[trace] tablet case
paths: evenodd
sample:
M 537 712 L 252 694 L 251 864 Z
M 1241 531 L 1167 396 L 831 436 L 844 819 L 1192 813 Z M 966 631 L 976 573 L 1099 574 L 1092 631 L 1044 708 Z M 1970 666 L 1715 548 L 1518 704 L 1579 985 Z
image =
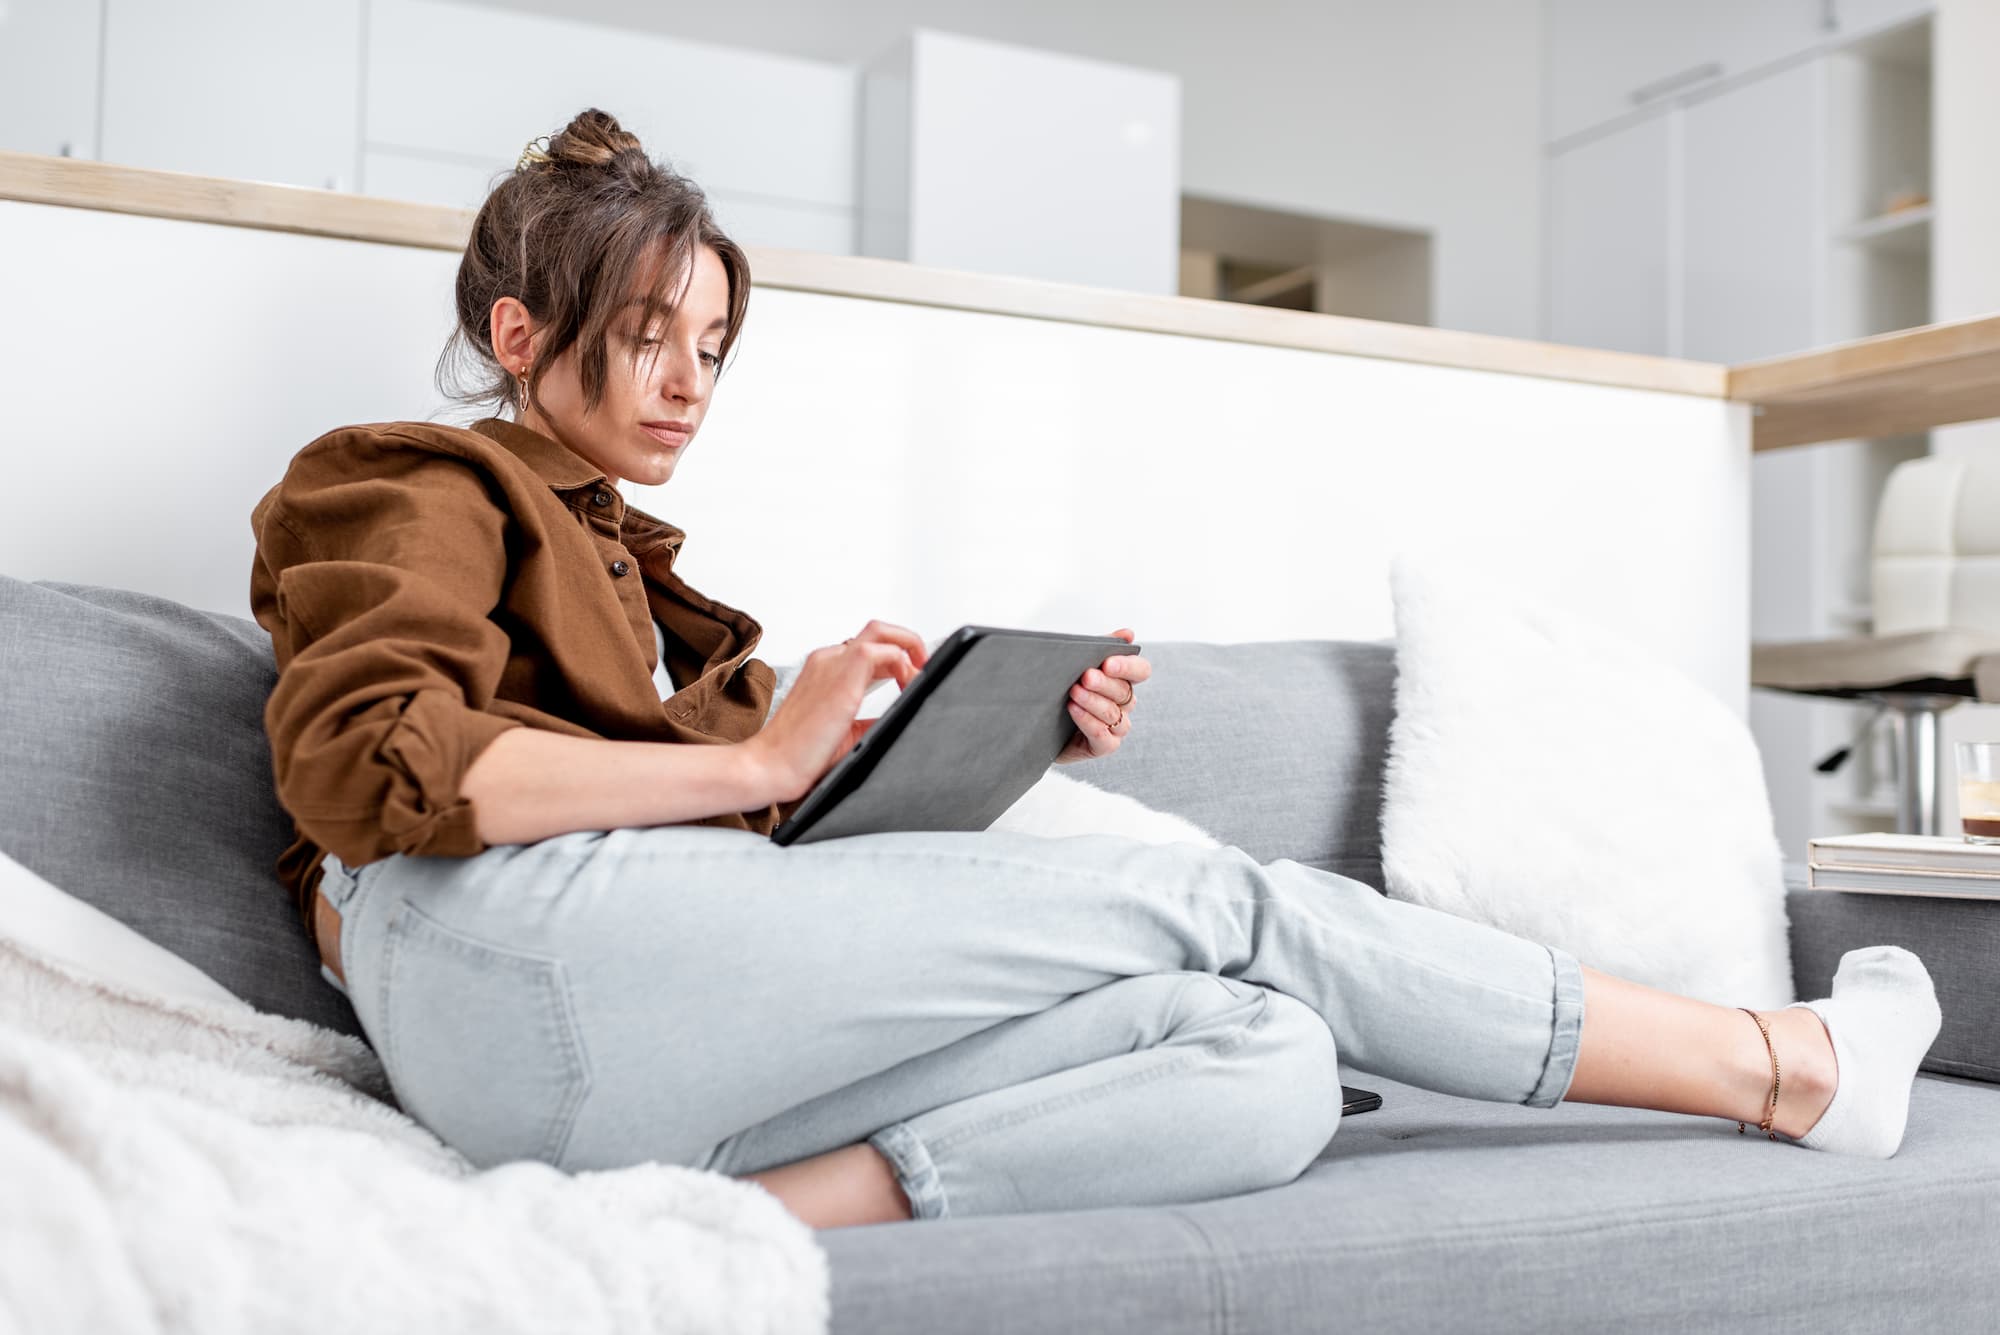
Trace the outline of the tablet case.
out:
M 781 844 L 888 831 L 983 831 L 1045 773 L 1075 730 L 1067 709 L 1069 686 L 1111 654 L 1141 652 L 1119 638 L 962 626 L 944 641 L 858 745 L 827 773 L 803 803 L 770 836 Z

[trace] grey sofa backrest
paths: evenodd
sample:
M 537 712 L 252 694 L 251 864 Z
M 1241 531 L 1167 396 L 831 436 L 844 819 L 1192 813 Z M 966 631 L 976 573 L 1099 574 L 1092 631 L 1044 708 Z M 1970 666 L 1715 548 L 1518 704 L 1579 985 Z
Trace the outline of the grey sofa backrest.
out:
M 273 870 L 293 831 L 275 796 L 261 712 L 276 675 L 267 634 L 252 621 L 196 611 L 172 601 L 119 589 L 0 579 L 0 849 L 57 886 L 193 963 L 255 1007 L 359 1034 L 358 1025 L 344 998 L 320 978 L 317 957 Z
M 1285 857 L 1382 888 L 1380 809 L 1397 670 L 1393 642 L 1301 640 L 1227 645 L 1189 642 L 1140 645 L 1155 674 L 1138 688 L 1136 728 L 1116 754 L 1069 770 L 1073 776 L 1185 817 L 1265 863 Z
M 316 955 L 273 871 L 293 829 L 275 797 L 261 712 L 276 676 L 267 635 L 255 623 L 124 590 L 62 583 L 31 583 L 0 579 L 0 851 L 199 967 L 259 1008 L 358 1033 L 347 1002 L 321 979 Z M 1387 643 L 1296 641 L 1261 644 L 1145 644 L 1155 675 L 1141 687 L 1141 726 L 1115 756 L 1073 769 L 1074 776 L 1186 817 L 1264 861 L 1288 857 L 1381 886 L 1378 806 L 1393 696 L 1394 649 Z

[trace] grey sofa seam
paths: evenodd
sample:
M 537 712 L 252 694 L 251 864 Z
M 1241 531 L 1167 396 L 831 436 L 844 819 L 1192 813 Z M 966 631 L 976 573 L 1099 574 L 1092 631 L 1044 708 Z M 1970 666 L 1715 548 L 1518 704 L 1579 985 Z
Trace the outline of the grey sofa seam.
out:
M 1209 1232 L 1182 1207 L 1171 1207 L 1167 1212 L 1176 1224 L 1194 1234 L 1201 1244 L 1202 1268 L 1209 1283 L 1211 1312 L 1215 1318 L 1212 1328 L 1220 1335 L 1226 1335 L 1236 1327 L 1234 1292 L 1230 1279 L 1229 1267 L 1220 1264 L 1220 1252 Z
M 1236 1259 L 1252 1261 L 1311 1258 L 1391 1252 L 1402 1253 L 1422 1244 L 1555 1239 L 1584 1233 L 1643 1232 L 1655 1225 L 1697 1221 L 1713 1222 L 1724 1215 L 1740 1218 L 1819 1212 L 1835 1207 L 1910 1201 L 1909 1188 L 1898 1186 L 1865 1193 L 1845 1189 L 1775 1202 L 1762 1195 L 1707 1200 L 1672 1210 L 1650 1212 L 1637 1217 L 1624 1213 L 1571 1217 L 1549 1227 L 1507 1225 L 1498 1229 L 1430 1229 L 1420 1232 L 1365 1240 L 1328 1249 L 1292 1249 L 1231 1253 Z M 1994 1188 L 2000 1188 L 2000 1174 L 1989 1177 L 1957 1180 L 1955 1187 L 1973 1189 L 1965 1193 L 1969 1199 L 1988 1200 Z

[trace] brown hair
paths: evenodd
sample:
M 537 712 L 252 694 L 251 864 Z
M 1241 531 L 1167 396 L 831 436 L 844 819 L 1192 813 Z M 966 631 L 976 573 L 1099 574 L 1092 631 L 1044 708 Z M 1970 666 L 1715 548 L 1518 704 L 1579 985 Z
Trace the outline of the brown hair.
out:
M 515 296 L 547 332 L 529 373 L 528 402 L 549 365 L 574 344 L 587 409 L 595 409 L 605 389 L 608 335 L 626 297 L 643 302 L 641 329 L 673 316 L 678 288 L 702 245 L 715 249 L 729 278 L 728 322 L 717 359 L 718 374 L 742 328 L 750 287 L 749 261 L 712 218 L 703 192 L 694 182 L 647 156 L 639 141 L 604 110 L 584 109 L 539 152 L 532 143 L 515 169 L 495 184 L 476 215 L 454 287 L 457 325 L 436 367 L 441 391 L 458 401 L 509 405 L 518 419 L 524 406 L 521 386 L 498 362 L 491 343 L 490 312 L 497 298 Z M 638 276 L 657 254 L 662 258 L 655 288 L 635 293 Z

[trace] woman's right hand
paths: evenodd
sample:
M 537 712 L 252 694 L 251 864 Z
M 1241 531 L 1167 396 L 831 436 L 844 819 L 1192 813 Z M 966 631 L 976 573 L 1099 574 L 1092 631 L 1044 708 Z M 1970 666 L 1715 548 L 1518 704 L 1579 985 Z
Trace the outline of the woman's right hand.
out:
M 891 676 L 904 688 L 927 660 L 928 652 L 919 634 L 907 628 L 873 619 L 854 637 L 838 645 L 821 647 L 808 654 L 777 709 L 761 729 L 742 745 L 753 750 L 775 789 L 773 800 L 783 802 L 802 797 L 860 738 L 874 721 L 855 718 L 863 698 L 876 681 Z

